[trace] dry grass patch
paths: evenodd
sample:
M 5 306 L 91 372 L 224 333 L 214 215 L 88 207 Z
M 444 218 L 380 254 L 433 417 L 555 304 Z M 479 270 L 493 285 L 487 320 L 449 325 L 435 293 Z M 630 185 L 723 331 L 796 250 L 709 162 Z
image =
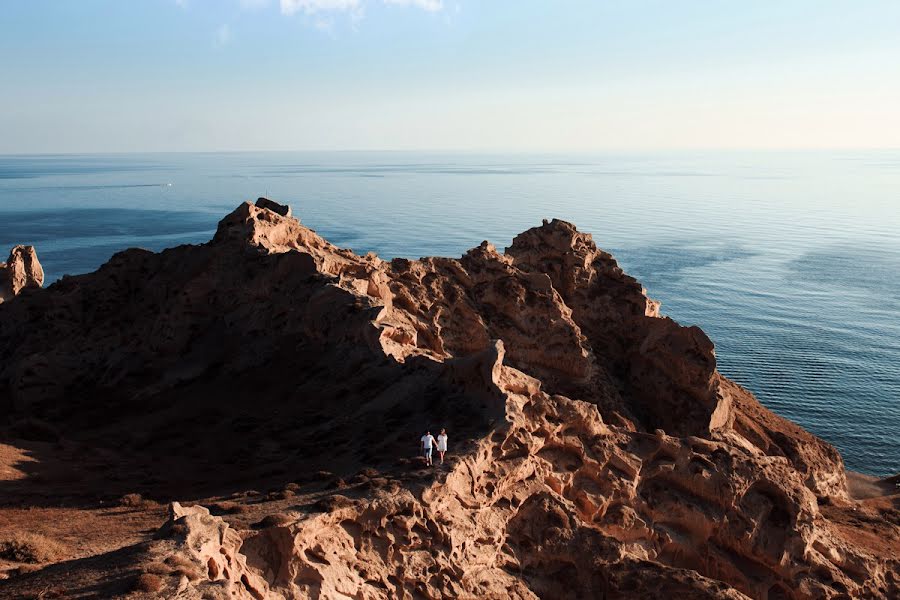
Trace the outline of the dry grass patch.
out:
M 177 567 L 173 569 L 172 574 L 174 575 L 186 577 L 190 582 L 195 582 L 203 578 L 203 574 L 197 567 L 189 568 L 181 567 Z
M 177 555 L 170 555 L 165 559 L 165 563 L 171 567 L 182 567 L 191 568 L 195 566 L 194 561 L 184 556 L 175 554 Z
M 212 584 L 214 585 L 208 588 L 203 591 L 202 600 L 226 600 L 230 597 L 226 590 L 218 585 Z
M 36 564 L 56 561 L 65 556 L 66 548 L 62 544 L 42 535 L 28 532 L 15 532 L 0 540 L 0 558 L 11 561 Z
M 151 573 L 145 573 L 137 577 L 135 584 L 135 590 L 141 592 L 159 592 L 165 585 L 165 581 L 161 576 Z
M 228 514 L 234 515 L 247 513 L 250 509 L 245 505 L 240 503 L 229 501 L 223 501 L 221 502 L 213 503 L 208 506 L 212 514 L 219 516 L 219 515 Z
M 145 566 L 142 569 L 144 573 L 159 575 L 169 575 L 172 571 L 171 567 L 161 563 L 152 563 Z
M 9 571 L 9 573 L 16 575 L 25 575 L 31 573 L 37 572 L 43 568 L 39 565 L 31 564 L 24 564 L 26 565 L 21 565 Z
M 263 529 L 273 527 L 287 526 L 297 521 L 297 517 L 286 513 L 277 513 L 275 514 L 271 514 L 266 516 L 258 522 L 252 524 L 252 527 L 256 529 Z
M 284 489 L 286 490 L 279 490 L 273 491 L 267 494 L 265 498 L 268 501 L 275 501 L 287 499 L 294 497 L 296 495 L 293 491 Z
M 147 508 L 156 506 L 156 502 L 149 499 L 145 498 L 140 494 L 136 493 L 132 493 L 124 495 L 120 498 L 118 503 L 120 507 L 135 508 Z
M 203 574 L 200 568 L 195 562 L 184 556 L 178 555 L 171 555 L 165 559 L 165 563 L 170 567 L 172 574 L 186 577 L 191 581 L 196 581 L 202 578 Z

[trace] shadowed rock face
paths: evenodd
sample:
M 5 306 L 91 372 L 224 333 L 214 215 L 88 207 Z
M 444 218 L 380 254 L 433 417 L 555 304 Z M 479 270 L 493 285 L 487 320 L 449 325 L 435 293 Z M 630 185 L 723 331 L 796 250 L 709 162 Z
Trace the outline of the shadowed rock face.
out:
M 383 260 L 337 248 L 291 217 L 281 204 L 244 204 L 222 220 L 211 243 L 152 253 L 134 249 L 116 255 L 96 273 L 73 277 L 0 306 L 0 411 L 14 428 L 20 420 L 37 419 L 88 445 L 127 449 L 127 462 L 158 496 L 190 493 L 191 486 L 229 486 L 271 473 L 326 469 L 345 474 L 373 464 L 386 474 L 426 427 L 446 423 L 457 444 L 453 467 L 428 485 L 375 490 L 366 498 L 335 500 L 327 511 L 265 528 L 240 542 L 217 517 L 176 506 L 162 535 L 207 575 L 181 591 L 196 598 L 215 587 L 246 598 L 442 598 L 603 598 L 670 597 L 733 598 L 889 597 L 899 593 L 896 557 L 874 552 L 824 517 L 820 504 L 850 504 L 842 461 L 835 449 L 760 406 L 750 393 L 717 374 L 713 344 L 702 331 L 659 316 L 659 305 L 573 224 L 554 220 L 520 234 L 503 254 L 486 242 L 459 259 Z M 886 521 L 882 534 L 897 537 L 900 527 Z

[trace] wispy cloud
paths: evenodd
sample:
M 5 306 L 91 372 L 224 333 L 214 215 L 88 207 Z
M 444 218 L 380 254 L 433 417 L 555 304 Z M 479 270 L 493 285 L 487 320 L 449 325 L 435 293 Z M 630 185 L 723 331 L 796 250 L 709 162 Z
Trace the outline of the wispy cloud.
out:
M 442 10 L 443 6 L 442 0 L 384 0 L 385 4 L 399 5 L 404 6 L 415 6 L 430 12 L 434 12 Z
M 318 30 L 329 35 L 334 36 L 334 19 L 329 16 L 317 16 L 313 22 L 313 26 Z
M 224 24 L 216 29 L 213 42 L 216 47 L 223 47 L 229 43 L 232 38 L 232 34 L 230 26 L 228 24 Z
M 322 32 L 334 36 L 336 27 L 344 19 L 348 20 L 355 31 L 366 15 L 367 7 L 378 5 L 402 8 L 406 7 L 432 13 L 443 11 L 445 7 L 444 0 L 232 0 L 232 7 L 236 6 L 239 12 L 254 12 L 269 9 L 275 4 L 283 15 L 290 16 L 298 14 L 304 16 L 307 24 Z M 223 24 L 213 31 L 213 47 L 222 48 L 232 42 L 233 32 L 230 24 Z M 191 0 L 170 0 L 177 6 L 184 9 L 196 8 L 195 3 Z M 451 16 L 445 11 L 445 20 Z M 457 13 L 459 9 L 458 3 L 456 9 Z
M 355 15 L 363 14 L 366 3 L 370 0 L 280 0 L 280 6 L 282 14 L 289 15 L 301 12 L 308 15 L 331 12 L 345 12 Z M 443 10 L 443 0 L 381 0 L 385 5 L 408 6 L 417 7 L 426 11 L 433 12 Z
M 280 0 L 281 13 L 289 15 L 299 12 L 307 14 L 313 14 L 323 12 L 329 12 L 338 11 L 351 12 L 361 9 L 361 0 Z

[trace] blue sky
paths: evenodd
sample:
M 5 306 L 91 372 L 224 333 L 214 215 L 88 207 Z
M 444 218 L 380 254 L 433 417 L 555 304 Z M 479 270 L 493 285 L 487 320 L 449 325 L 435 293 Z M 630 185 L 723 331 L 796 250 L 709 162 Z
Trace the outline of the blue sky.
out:
M 517 151 L 571 151 L 697 148 L 900 148 L 900 1 L 863 1 L 519 0 L 63 0 L 55 1 L 5 0 L 0 5 L 0 153 L 233 150 L 443 149 Z

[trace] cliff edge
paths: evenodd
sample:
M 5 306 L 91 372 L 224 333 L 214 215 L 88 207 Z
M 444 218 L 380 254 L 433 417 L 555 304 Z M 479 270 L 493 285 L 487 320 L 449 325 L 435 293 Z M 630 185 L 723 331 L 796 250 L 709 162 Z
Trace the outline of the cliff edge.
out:
M 0 420 L 9 448 L 26 448 L 34 463 L 10 463 L 22 476 L 0 478 L 7 514 L 36 503 L 94 516 L 97 499 L 134 495 L 174 504 L 166 518 L 155 501 L 136 512 L 159 519 L 161 530 L 132 536 L 24 574 L 10 561 L 0 597 L 58 588 L 75 597 L 97 589 L 110 596 L 208 598 L 650 598 L 887 598 L 900 596 L 900 514 L 890 485 L 862 499 L 850 487 L 837 450 L 760 405 L 751 393 L 717 373 L 714 343 L 700 330 L 665 318 L 640 284 L 572 224 L 554 219 L 520 234 L 502 253 L 486 241 L 460 258 L 382 259 L 336 247 L 291 216 L 290 208 L 262 199 L 241 205 L 222 220 L 210 243 L 155 252 L 134 249 L 116 254 L 95 273 L 65 278 L 40 292 L 18 293 L 43 281 L 34 250 L 21 247 L 1 273 L 15 272 L 0 308 Z M 449 463 L 429 471 L 415 458 L 416 440 L 426 428 L 447 427 L 453 439 Z M 215 514 L 199 505 L 225 499 L 232 504 Z M 147 567 L 181 561 L 184 569 Z

